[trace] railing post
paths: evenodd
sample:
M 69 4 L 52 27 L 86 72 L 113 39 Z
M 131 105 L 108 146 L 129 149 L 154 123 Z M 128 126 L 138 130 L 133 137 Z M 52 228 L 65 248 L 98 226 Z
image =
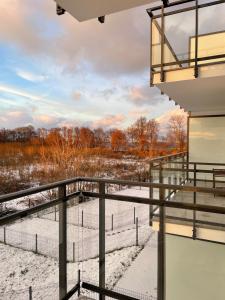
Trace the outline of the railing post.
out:
M 152 226 L 153 210 L 153 206 L 151 203 L 149 206 L 149 225 Z M 149 171 L 149 182 L 152 183 L 153 181 L 152 172 L 153 164 L 151 161 Z M 153 199 L 153 188 L 151 185 L 149 188 L 149 198 L 152 199 Z
M 162 4 L 161 13 L 161 28 L 162 26 L 161 35 L 161 68 L 160 81 L 163 82 L 164 82 L 164 50 L 165 36 L 164 32 L 165 28 L 164 15 L 164 7 Z
M 159 208 L 159 221 L 158 242 L 158 274 L 157 278 L 158 282 L 158 287 L 157 300 L 165 300 L 166 298 L 166 294 L 165 296 L 166 291 L 165 284 L 166 277 L 165 270 L 166 272 L 165 266 L 166 262 L 165 261 L 165 250 L 166 252 L 165 245 L 165 209 L 163 204 L 161 203 L 160 207 Z M 160 201 L 166 200 L 165 199 L 165 190 L 162 186 L 160 189 Z
M 151 15 L 150 28 L 150 85 L 152 88 L 153 84 L 153 73 L 152 64 L 153 58 L 152 60 L 153 54 L 153 46 L 152 48 L 153 41 L 152 37 L 153 31 L 153 19 Z
M 160 162 L 159 175 L 159 183 L 163 183 L 163 164 L 164 163 Z
M 66 199 L 66 187 L 67 186 L 63 185 L 58 188 L 58 196 L 62 201 L 59 205 L 59 298 L 60 300 L 64 298 L 67 292 L 67 220 Z
M 197 78 L 198 76 L 198 27 L 199 21 L 198 4 L 198 0 L 195 0 L 196 5 L 195 14 L 195 62 L 194 73 L 194 77 Z
M 193 239 L 196 239 L 196 212 L 194 209 L 193 214 Z M 196 168 L 196 166 L 197 168 L 196 163 L 194 163 L 194 187 L 196 187 L 197 183 L 196 184 L 197 175 L 196 170 L 197 172 Z M 193 199 L 194 197 L 193 201 L 195 205 L 196 203 L 196 192 L 194 192 Z
M 99 192 L 100 196 L 99 201 L 99 287 L 104 288 L 105 288 L 105 184 L 104 182 L 100 182 L 99 185 Z M 100 295 L 99 299 L 102 300 L 106 299 L 104 295 Z

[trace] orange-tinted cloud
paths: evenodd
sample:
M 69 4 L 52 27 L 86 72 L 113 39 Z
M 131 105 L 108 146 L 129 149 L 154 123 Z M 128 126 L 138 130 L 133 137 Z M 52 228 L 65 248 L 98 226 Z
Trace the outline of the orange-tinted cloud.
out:
M 98 127 L 102 127 L 107 128 L 121 126 L 122 124 L 125 120 L 126 119 L 124 115 L 120 114 L 116 115 L 108 115 L 92 123 L 92 127 L 96 128 Z

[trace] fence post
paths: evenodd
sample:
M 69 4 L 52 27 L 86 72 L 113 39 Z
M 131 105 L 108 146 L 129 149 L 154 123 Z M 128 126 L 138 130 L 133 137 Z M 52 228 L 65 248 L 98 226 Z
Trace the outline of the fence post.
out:
M 57 221 L 57 209 L 55 205 L 55 221 Z
M 4 227 L 3 231 L 4 229 L 4 244 L 6 244 L 6 227 Z
M 32 286 L 30 286 L 29 289 L 29 300 L 32 300 Z
M 158 287 L 157 300 L 165 300 L 165 293 L 166 287 L 165 289 L 166 284 L 165 279 L 166 281 L 165 266 L 166 262 L 165 261 L 165 250 L 166 252 L 165 245 L 165 209 L 163 204 L 161 201 L 165 201 L 165 191 L 164 187 L 160 187 L 160 200 L 161 203 L 159 209 L 159 221 L 158 242 L 158 267 L 157 282 Z
M 196 239 L 196 212 L 194 209 L 193 214 L 193 239 Z M 196 163 L 194 163 L 194 187 L 196 187 L 196 174 L 197 176 L 196 171 Z M 194 192 L 193 199 L 194 204 L 196 204 L 196 192 Z
M 78 292 L 78 296 L 80 296 L 80 286 L 81 280 L 80 273 L 80 269 L 78 269 L 78 281 L 79 285 Z
M 136 217 L 136 207 L 134 207 L 134 223 L 135 225 Z
M 170 200 L 171 196 L 171 189 L 169 189 L 168 192 L 168 200 Z M 169 175 L 168 180 L 168 184 L 171 185 L 171 178 Z
M 174 185 L 177 185 L 177 177 L 175 175 L 174 180 Z M 175 189 L 174 192 L 175 193 L 178 191 Z
M 75 264 L 75 242 L 73 242 L 73 261 Z
M 99 182 L 99 195 L 100 193 L 99 202 L 99 287 L 101 288 L 105 288 L 105 183 L 103 182 Z M 101 300 L 105 300 L 105 296 L 104 295 L 100 295 L 99 299 Z
M 39 235 L 35 234 L 35 252 L 37 255 L 38 251 L 38 236 Z
M 114 215 L 112 213 L 111 224 L 111 229 L 113 232 L 114 226 Z
M 58 196 L 61 200 L 60 204 L 59 205 L 59 300 L 63 299 L 66 295 L 67 291 L 67 219 L 66 200 L 66 185 L 63 185 L 58 187 Z
M 182 183 L 182 179 L 183 178 L 179 177 L 179 185 L 183 184 Z
M 136 246 L 140 245 L 139 244 L 138 237 L 138 216 L 136 219 Z

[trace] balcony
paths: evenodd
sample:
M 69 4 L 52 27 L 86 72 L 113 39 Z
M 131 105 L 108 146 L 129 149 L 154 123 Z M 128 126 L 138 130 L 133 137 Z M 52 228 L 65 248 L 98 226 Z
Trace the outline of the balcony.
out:
M 164 94 L 166 94 L 178 104 L 187 111 L 196 114 L 204 113 L 217 114 L 225 111 L 223 101 L 225 73 L 225 39 L 224 24 L 219 23 L 219 13 L 225 10 L 225 6 L 224 1 L 213 1 L 209 2 L 203 1 L 192 1 L 185 5 L 182 2 L 174 7 L 172 3 L 167 7 L 156 7 L 148 10 L 151 20 L 151 85 L 157 86 Z M 206 21 L 205 16 L 211 13 L 214 16 Z
M 55 198 L 35 206 L 26 208 L 0 218 L 1 259 L 0 266 L 4 272 L 1 276 L 1 299 L 76 299 L 81 296 L 93 299 L 165 299 L 169 300 L 184 299 L 211 299 L 212 293 L 217 300 L 224 299 L 224 232 L 224 182 L 210 164 L 193 163 L 187 162 L 185 152 L 175 156 L 164 157 L 150 161 L 149 181 L 143 182 L 89 178 L 76 178 L 6 195 L 0 197 L 0 203 L 9 208 L 15 202 L 29 203 L 29 197 L 44 196 L 47 191 L 54 192 Z M 184 285 L 182 280 L 188 276 L 189 285 Z M 225 167 L 221 164 L 216 167 L 221 170 Z M 208 268 L 204 268 L 206 260 Z M 204 284 L 210 281 L 210 286 Z

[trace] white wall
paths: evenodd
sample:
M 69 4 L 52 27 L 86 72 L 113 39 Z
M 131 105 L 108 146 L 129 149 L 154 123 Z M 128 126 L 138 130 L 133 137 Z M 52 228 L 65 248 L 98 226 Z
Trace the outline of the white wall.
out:
M 167 235 L 166 240 L 166 300 L 225 300 L 225 245 L 206 242 L 175 236 Z

